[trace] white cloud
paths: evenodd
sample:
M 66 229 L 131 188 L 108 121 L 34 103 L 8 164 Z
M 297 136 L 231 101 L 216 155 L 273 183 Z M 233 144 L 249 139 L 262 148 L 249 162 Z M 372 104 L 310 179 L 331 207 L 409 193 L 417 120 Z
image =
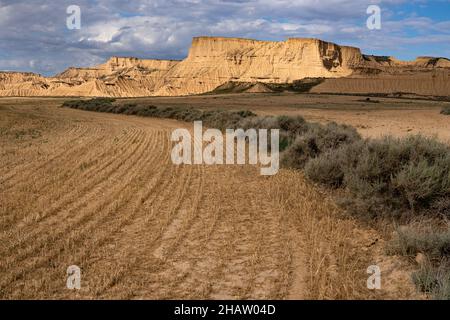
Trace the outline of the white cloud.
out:
M 66 6 L 73 4 L 72 0 L 51 1 L 47 0 L 0 0 L 0 70 L 12 67 L 46 73 L 58 72 L 70 65 L 87 65 L 99 62 L 112 55 L 132 55 L 141 57 L 170 58 L 182 58 L 186 55 L 192 37 L 202 35 L 232 36 L 272 40 L 280 40 L 290 37 L 317 37 L 343 44 L 359 46 L 369 52 L 380 50 L 397 50 L 399 46 L 414 45 L 420 47 L 419 39 L 425 43 L 439 44 L 440 40 L 448 39 L 450 21 L 436 22 L 429 18 L 403 14 L 401 20 L 395 21 L 396 15 L 392 6 L 406 1 L 403 0 L 324 0 L 320 1 L 314 0 L 135 0 L 131 1 L 115 0 L 76 0 L 82 11 L 82 30 L 70 31 L 66 29 Z M 366 8 L 371 3 L 378 3 L 382 8 L 382 30 L 373 32 L 365 28 Z M 409 37 L 410 30 L 420 33 L 420 37 Z M 443 47 L 443 52 L 448 52 L 448 45 Z M 37 61 L 30 66 L 30 60 Z

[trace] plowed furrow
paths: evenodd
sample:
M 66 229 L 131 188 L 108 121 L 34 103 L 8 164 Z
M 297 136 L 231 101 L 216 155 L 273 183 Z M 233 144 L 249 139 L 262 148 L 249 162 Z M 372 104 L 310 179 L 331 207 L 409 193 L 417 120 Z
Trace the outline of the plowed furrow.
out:
M 24 210 L 26 220 L 21 222 L 18 226 L 25 227 L 30 224 L 42 221 L 71 202 L 74 194 L 82 191 L 86 192 L 90 187 L 96 183 L 92 178 L 105 177 L 109 174 L 117 169 L 117 167 L 112 167 L 114 163 L 120 163 L 120 158 L 115 157 L 114 151 L 118 151 L 115 149 L 110 149 L 102 154 L 106 154 L 110 153 L 110 157 L 100 157 L 101 161 L 97 161 L 85 172 L 79 175 L 79 165 L 73 164 L 64 167 L 61 174 L 57 175 L 51 179 L 47 179 L 43 176 L 41 185 L 33 186 L 39 193 L 33 192 L 32 197 L 23 200 L 31 206 L 30 211 Z M 126 136 L 116 148 L 128 150 L 127 144 L 135 138 L 140 133 L 137 131 L 129 136 Z M 85 155 L 94 159 L 98 151 L 90 147 Z M 7 215 L 4 215 L 2 220 L 6 220 L 10 224 L 15 221 L 7 220 Z M 15 216 L 16 222 L 21 217 L 16 213 L 12 212 Z M 52 195 L 47 197 L 37 196 L 41 193 Z M 48 203 L 52 203 L 52 209 L 49 210 Z M 51 191 L 56 188 L 57 194 Z M 59 184 L 62 187 L 55 187 Z M 13 189 L 12 193 L 17 192 Z M 0 226 L 4 226 L 3 222 Z M 71 170 L 72 167 L 76 168 Z
M 102 279 L 100 283 L 92 283 L 96 289 L 96 295 L 102 295 L 109 296 L 111 291 L 118 292 L 125 287 L 125 292 L 129 292 L 126 288 L 132 288 L 128 282 L 130 275 L 139 273 L 143 266 L 155 265 L 149 261 L 154 261 L 153 248 L 159 245 L 160 241 L 167 233 L 174 220 L 177 216 L 177 212 L 184 212 L 181 206 L 186 207 L 185 202 L 188 201 L 188 206 L 193 204 L 187 199 L 185 190 L 192 190 L 187 187 L 193 184 L 198 188 L 200 175 L 197 175 L 198 167 L 194 170 L 192 166 L 187 170 L 183 170 L 167 163 L 168 158 L 164 166 L 172 169 L 168 171 L 163 180 L 165 183 L 149 198 L 145 200 L 145 204 L 143 208 L 135 211 L 133 218 L 133 222 L 118 235 L 114 236 L 115 250 L 114 257 L 94 266 L 84 265 L 88 270 L 99 270 L 110 267 L 114 264 L 114 270 L 121 270 L 120 272 L 108 274 L 108 276 Z M 128 264 L 119 263 L 126 260 Z M 171 150 L 167 150 L 167 155 Z M 123 239 L 127 243 L 122 243 Z M 130 296 L 135 295 L 130 292 Z M 131 247 L 129 243 L 133 244 Z
M 65 131 L 56 130 L 45 134 L 33 143 L 28 143 L 24 145 L 13 145 L 3 149 L 0 155 L 2 159 L 2 163 L 0 167 L 1 176 L 0 184 L 3 183 L 3 179 L 9 178 L 11 175 L 16 174 L 31 166 L 30 159 L 30 153 L 33 157 L 37 157 L 32 161 L 41 162 L 41 163 L 46 160 L 42 159 L 45 155 L 50 154 L 57 155 L 61 150 L 65 149 L 65 145 L 67 142 L 67 137 L 73 136 L 78 131 L 79 125 L 77 126 L 65 127 Z M 75 142 L 79 137 L 75 137 L 69 142 Z M 11 172 L 12 168 L 15 172 Z
M 49 159 L 44 159 L 36 161 L 32 159 L 28 158 L 24 161 L 25 165 L 23 166 L 18 166 L 8 172 L 0 181 L 0 185 L 6 185 L 7 182 L 9 185 L 1 188 L 14 187 L 11 180 L 19 175 L 18 181 L 15 183 L 19 183 L 27 180 L 27 176 L 35 172 L 51 165 L 57 160 L 62 158 L 70 154 L 75 156 L 77 148 L 81 149 L 86 147 L 86 145 L 82 143 L 79 143 L 81 138 L 85 136 L 89 131 L 89 127 L 84 127 L 81 131 L 77 131 L 77 135 L 72 139 L 63 143 L 51 143 L 52 146 L 57 145 L 61 150 L 54 154 L 54 150 L 49 152 L 49 154 L 52 154 Z M 68 144 L 70 147 L 66 148 Z
M 213 298 L 274 299 L 286 297 L 292 280 L 291 253 L 295 248 L 288 221 L 282 216 L 283 206 L 267 191 L 271 180 L 259 175 L 259 169 L 253 166 L 173 165 L 170 158 L 172 146 L 170 139 L 172 129 L 189 125 L 163 120 L 121 116 L 62 109 L 38 108 L 37 113 L 49 130 L 38 139 L 30 139 L 30 145 L 16 152 L 11 149 L 0 156 L 7 161 L 1 164 L 0 190 L 3 200 L 0 204 L 0 298 L 111 298 L 198 299 Z M 82 290 L 73 292 L 65 288 L 66 268 L 71 265 L 79 265 L 82 271 Z M 7 110 L 16 129 L 22 126 L 18 118 L 26 116 L 28 110 L 18 108 Z M 65 117 L 75 117 L 78 122 L 74 125 Z M 1 140 L 9 148 L 15 148 L 14 144 Z M 24 154 L 30 155 L 30 163 L 25 162 Z M 14 162 L 13 154 L 20 155 L 18 161 Z
M 120 216 L 115 219 L 112 213 L 108 216 L 108 220 L 102 220 L 101 223 L 102 232 L 100 236 L 96 236 L 84 229 L 79 232 L 84 237 L 78 237 L 75 239 L 70 236 L 71 242 L 70 246 L 75 248 L 72 253 L 71 258 L 67 263 L 75 261 L 84 262 L 86 258 L 96 253 L 97 250 L 101 250 L 102 246 L 108 243 L 108 239 L 114 234 L 118 233 L 124 227 L 129 223 L 131 218 L 135 215 L 147 195 L 152 194 L 155 188 L 160 186 L 159 182 L 160 176 L 152 181 L 153 185 L 142 188 L 139 189 L 141 194 L 132 192 L 130 194 L 135 196 L 133 202 L 126 201 L 127 204 L 131 203 L 131 205 L 127 205 L 123 207 L 118 207 L 117 210 L 121 212 Z M 151 168 L 153 173 L 155 173 L 155 164 L 159 164 L 158 160 L 156 163 L 150 161 L 148 162 L 142 162 L 148 164 L 148 168 Z M 76 250 L 77 244 L 82 240 L 83 243 L 80 250 Z M 87 263 L 82 263 L 85 267 L 87 267 Z M 161 145 L 161 143 L 155 143 L 155 145 Z M 161 155 L 158 152 L 157 155 Z
M 150 261 L 155 259 L 154 248 L 159 248 L 163 239 L 172 231 L 171 226 L 179 215 L 184 215 L 186 211 L 180 207 L 186 207 L 184 204 L 186 193 L 184 190 L 189 189 L 188 186 L 194 184 L 199 187 L 198 181 L 199 176 L 195 175 L 193 181 L 192 168 L 184 172 L 186 173 L 178 172 L 175 179 L 167 179 L 173 183 L 168 185 L 165 192 L 158 192 L 157 196 L 147 200 L 148 203 L 152 203 L 150 216 L 146 216 L 145 212 L 141 212 L 139 216 L 134 219 L 134 223 L 125 231 L 132 234 L 124 239 L 128 240 L 135 238 L 135 244 L 132 248 L 125 246 L 118 247 L 116 255 L 123 257 L 129 257 L 127 266 L 121 276 L 114 275 L 102 285 L 98 293 L 108 296 L 110 290 L 121 291 L 117 288 L 124 288 L 129 287 L 128 279 L 124 279 L 123 275 L 137 274 L 142 271 L 142 265 L 148 266 Z M 146 278 L 151 273 L 146 269 Z M 179 235 L 183 234 L 180 229 L 179 231 Z M 190 201 L 188 205 L 194 205 Z M 137 259 L 132 257 L 140 257 Z
M 25 257 L 30 252 L 36 250 L 36 246 L 41 246 L 45 243 L 49 243 L 45 239 L 50 239 L 54 240 L 59 238 L 64 235 L 65 231 L 72 227 L 76 227 L 85 220 L 89 220 L 87 216 L 79 217 L 81 216 L 75 214 L 73 218 L 68 215 L 74 210 L 78 210 L 88 205 L 85 198 L 84 200 L 78 201 L 78 206 L 64 210 L 57 210 L 61 213 L 65 213 L 64 216 L 56 215 L 52 215 L 51 220 L 46 222 L 39 228 L 34 228 L 34 232 L 30 233 L 26 240 L 31 239 L 36 245 L 31 247 L 22 254 L 16 255 L 16 257 Z M 141 143 L 133 149 L 133 151 L 128 162 L 125 162 L 126 166 L 123 166 L 122 170 L 116 170 L 115 175 L 119 172 L 121 173 L 118 177 L 114 176 L 105 176 L 100 180 L 94 181 L 95 189 L 91 191 L 93 194 L 89 193 L 82 197 L 96 199 L 96 194 L 102 193 L 102 185 L 98 185 L 99 181 L 109 185 L 111 181 L 114 177 L 117 181 L 122 181 L 124 176 L 138 170 L 138 166 L 135 166 L 143 156 L 146 155 L 151 148 L 152 143 L 149 139 L 150 137 L 146 136 Z M 42 228 L 49 228 L 54 231 L 54 235 L 48 236 L 41 233 Z M 106 196 L 106 201 L 103 193 L 103 197 L 100 198 L 100 206 L 105 204 L 109 200 Z M 114 192 L 115 196 L 127 186 L 125 185 Z M 17 245 L 23 245 L 27 242 L 23 241 L 13 246 L 14 249 Z M 62 231 L 58 232 L 53 228 L 63 227 Z M 62 224 L 60 223 L 61 219 L 65 219 L 67 225 Z M 135 157 L 131 157 L 139 150 L 141 151 Z M 42 238 L 34 238 L 33 235 L 40 235 Z M 119 163 L 115 169 L 122 167 Z
M 60 218 L 54 213 L 62 213 L 62 211 L 67 205 L 74 204 L 74 198 L 82 192 L 86 192 L 93 189 L 95 187 L 101 182 L 105 182 L 111 173 L 121 173 L 117 169 L 123 162 L 137 150 L 138 146 L 135 148 L 129 148 L 125 150 L 130 152 L 123 153 L 120 158 L 113 157 L 113 162 L 109 159 L 102 159 L 102 161 L 110 164 L 104 167 L 93 175 L 87 177 L 77 184 L 73 185 L 69 190 L 61 194 L 58 188 L 58 196 L 54 196 L 55 200 L 51 199 L 47 202 L 43 201 L 42 207 L 35 204 L 37 202 L 29 201 L 31 207 L 23 210 L 28 216 L 28 221 L 23 221 L 18 224 L 11 224 L 17 229 L 4 231 L 2 236 L 7 236 L 13 233 L 17 233 L 28 225 L 35 224 L 44 220 L 49 217 L 52 217 L 54 222 L 58 223 Z M 35 226 L 31 232 L 24 232 L 26 235 L 20 238 L 21 242 L 19 244 L 37 233 L 36 227 Z M 46 203 L 53 203 L 50 207 Z M 1 243 L 5 245 L 6 241 Z M 134 134 L 137 135 L 138 131 Z M 50 194 L 54 195 L 54 192 Z M 83 200 L 83 198 L 77 200 Z

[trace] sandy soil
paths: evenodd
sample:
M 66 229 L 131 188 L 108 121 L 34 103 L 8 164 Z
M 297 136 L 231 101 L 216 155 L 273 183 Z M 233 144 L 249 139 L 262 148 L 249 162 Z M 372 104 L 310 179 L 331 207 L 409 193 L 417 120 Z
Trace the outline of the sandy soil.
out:
M 385 272 L 386 285 L 381 291 L 375 292 L 366 289 L 367 266 L 388 259 L 380 256 L 380 235 L 349 218 L 344 218 L 326 193 L 307 183 L 300 172 L 284 170 L 274 177 L 262 177 L 254 166 L 174 166 L 170 160 L 170 134 L 173 129 L 188 125 L 173 121 L 104 114 L 58 108 L 60 99 L 1 99 L 0 106 L 0 298 L 90 298 L 163 299 L 190 298 L 296 299 L 407 298 L 414 295 L 409 279 L 394 274 L 403 268 L 399 265 Z M 66 270 L 72 264 L 82 268 L 82 289 L 75 292 L 65 289 Z
M 354 126 L 363 136 L 377 138 L 389 135 L 403 137 L 412 134 L 421 134 L 429 136 L 436 137 L 442 141 L 450 143 L 450 117 L 440 114 L 440 108 L 430 107 L 431 108 L 415 109 L 387 110 L 362 110 L 358 111 L 340 110 L 314 110 L 308 109 L 295 111 L 287 110 L 281 111 L 277 110 L 265 111 L 271 114 L 298 114 L 311 121 L 315 121 L 323 123 L 333 121 L 348 124 Z
M 422 134 L 430 136 L 435 136 L 444 141 L 450 142 L 450 117 L 439 114 L 443 106 L 449 106 L 450 102 L 421 100 L 404 98 L 388 98 L 357 96 L 329 95 L 325 94 L 229 94 L 227 95 L 199 96 L 189 97 L 130 99 L 136 102 L 146 102 L 163 106 L 188 106 L 206 108 L 250 109 L 261 115 L 276 115 L 280 114 L 295 115 L 301 115 L 310 121 L 325 122 L 333 121 L 349 124 L 356 127 L 364 136 L 379 137 L 385 135 L 404 136 L 410 134 Z M 371 101 L 366 101 L 367 97 Z

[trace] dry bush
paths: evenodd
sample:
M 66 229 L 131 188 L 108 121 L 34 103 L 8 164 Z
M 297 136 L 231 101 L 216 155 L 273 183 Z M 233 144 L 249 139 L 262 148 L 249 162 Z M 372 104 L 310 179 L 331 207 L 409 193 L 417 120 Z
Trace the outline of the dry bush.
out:
M 115 100 L 114 98 L 93 98 L 95 99 L 85 100 L 70 100 L 66 101 L 63 103 L 63 107 L 68 107 L 78 109 L 91 111 L 106 112 L 112 112 L 107 110 L 112 107 L 112 103 L 116 101 Z
M 268 116 L 264 117 L 250 117 L 242 120 L 236 125 L 239 127 L 245 129 L 280 129 L 280 151 L 283 151 L 287 149 L 299 135 L 301 135 L 308 131 L 310 124 L 306 122 L 304 118 L 300 116 L 295 116 L 291 117 L 287 116 L 279 116 L 277 117 Z
M 308 161 L 305 168 L 305 173 L 309 179 L 330 187 L 344 187 L 347 192 L 341 194 L 339 201 L 346 209 L 357 217 L 369 218 L 396 217 L 410 218 L 423 215 L 439 219 L 450 216 L 450 148 L 434 139 L 418 136 L 411 136 L 403 139 L 386 138 L 377 140 L 358 141 L 326 152 L 319 156 Z M 418 271 L 413 274 L 414 283 L 422 292 L 426 292 L 436 299 L 450 299 L 450 231 L 431 230 L 419 232 L 414 229 L 401 229 L 398 233 L 398 237 L 391 245 L 391 252 L 412 257 L 421 252 L 426 256 L 426 260 Z
M 64 102 L 61 106 L 89 111 L 106 112 L 119 114 L 134 115 L 145 117 L 166 118 L 189 122 L 202 120 L 206 126 L 220 129 L 233 128 L 237 126 L 241 120 L 251 117 L 255 117 L 257 115 L 248 110 L 234 111 L 214 110 L 202 111 L 194 108 L 178 107 L 157 107 L 152 105 L 124 104 L 120 104 L 114 105 L 115 99 L 105 98 L 95 98 L 88 100 L 72 100 Z
M 326 125 L 322 125 L 314 123 L 310 123 L 305 133 L 297 136 L 295 140 L 288 148 L 282 156 L 282 164 L 288 168 L 303 169 L 309 160 L 317 157 L 327 152 L 327 151 L 335 149 L 342 145 L 353 143 L 361 139 L 355 128 L 344 125 L 339 125 L 335 123 L 330 123 Z
M 413 280 L 416 285 L 421 291 L 429 294 L 436 299 L 450 299 L 450 229 L 439 230 L 430 226 L 424 228 L 425 223 L 422 223 L 420 228 L 411 226 L 399 228 L 396 233 L 396 238 L 392 240 L 388 248 L 388 253 L 414 257 L 419 253 L 424 255 L 422 261 L 420 261 L 420 269 L 413 274 Z
M 420 212 L 428 212 L 434 206 L 440 206 L 440 211 L 445 211 L 448 204 L 446 200 L 450 195 L 450 148 L 434 139 L 420 136 L 411 136 L 406 138 L 400 139 L 389 137 L 383 139 L 360 141 L 323 154 L 309 162 L 306 167 L 307 177 L 316 182 L 333 186 L 341 186 L 347 189 L 350 196 L 343 201 L 351 211 L 371 217 L 382 215 L 396 216 L 404 213 L 413 214 Z
M 421 266 L 420 270 L 419 270 L 413 274 L 413 280 L 417 287 L 423 292 L 430 294 L 434 299 L 441 300 L 450 300 L 450 262 L 447 260 L 445 260 L 440 263 L 436 265 L 427 262 Z
M 423 227 L 421 228 L 408 226 L 410 227 L 402 227 L 397 230 L 395 239 L 391 243 L 388 251 L 392 253 L 397 253 L 406 256 L 414 257 L 419 253 L 427 254 L 428 258 L 433 261 L 439 261 L 444 258 L 450 258 L 450 229 L 442 230 L 437 230 L 436 228 L 428 227 Z
M 447 107 L 443 107 L 440 113 L 444 115 L 450 115 L 450 106 L 445 106 Z

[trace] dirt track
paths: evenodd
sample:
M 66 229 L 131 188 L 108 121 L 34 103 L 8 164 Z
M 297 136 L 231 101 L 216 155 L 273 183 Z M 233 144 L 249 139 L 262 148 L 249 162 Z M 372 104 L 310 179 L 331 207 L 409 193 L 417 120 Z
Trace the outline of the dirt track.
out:
M 284 299 L 289 298 L 341 298 L 370 297 L 372 293 L 365 291 L 365 269 L 371 259 L 358 249 L 373 242 L 373 234 L 359 242 L 354 239 L 354 233 L 359 232 L 353 221 L 330 220 L 337 209 L 327 197 L 306 183 L 300 173 L 283 171 L 271 178 L 259 176 L 259 169 L 252 166 L 174 166 L 170 160 L 170 132 L 184 124 L 174 121 L 111 115 L 56 108 L 56 104 L 42 100 L 37 104 L 27 100 L 19 104 L 2 101 L 0 105 L 0 199 L 0 298 L 151 298 L 155 299 L 202 298 Z M 75 292 L 65 289 L 66 270 L 72 264 L 82 268 L 82 290 Z

